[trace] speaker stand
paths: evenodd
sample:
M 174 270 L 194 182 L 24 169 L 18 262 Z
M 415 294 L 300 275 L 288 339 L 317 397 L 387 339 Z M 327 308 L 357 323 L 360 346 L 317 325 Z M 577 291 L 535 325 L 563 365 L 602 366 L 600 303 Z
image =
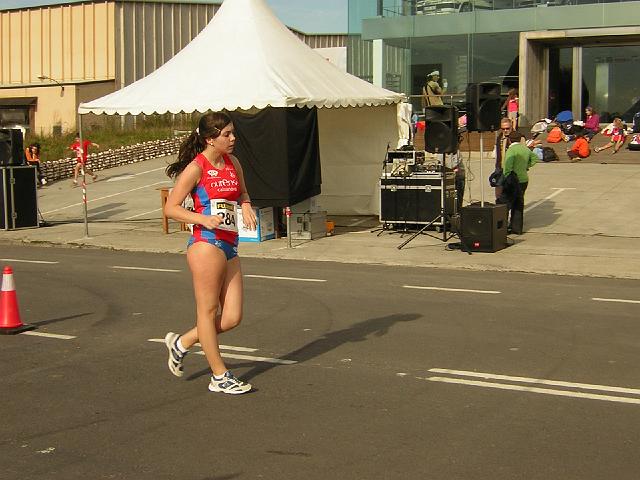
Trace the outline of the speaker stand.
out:
M 442 241 L 444 244 L 455 235 L 452 231 L 450 235 L 447 235 L 448 232 L 447 227 L 447 221 L 451 215 L 447 213 L 446 204 L 446 164 L 445 153 L 443 153 L 442 158 L 440 176 L 441 174 L 441 207 L 439 215 L 438 215 L 401 244 L 397 246 L 397 249 L 401 249 L 418 236 L 424 234 Z M 442 220 L 442 238 L 439 238 L 425 231 L 428 228 L 439 220 Z

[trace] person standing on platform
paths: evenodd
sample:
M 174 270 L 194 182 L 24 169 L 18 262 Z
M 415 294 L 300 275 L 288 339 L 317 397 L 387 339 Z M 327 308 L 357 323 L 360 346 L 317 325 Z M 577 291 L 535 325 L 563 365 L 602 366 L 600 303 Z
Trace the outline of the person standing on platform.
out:
M 508 230 L 512 233 L 519 234 L 523 234 L 524 216 L 524 196 L 529 181 L 528 170 L 539 161 L 537 155 L 524 144 L 520 142 L 522 136 L 515 131 L 510 137 L 511 144 L 507 150 L 504 161 L 503 174 L 505 179 L 504 190 L 509 189 L 511 194 L 508 203 L 510 211 L 510 217 Z M 515 174 L 510 176 L 511 173 Z
M 221 356 L 219 346 L 219 335 L 238 326 L 242 318 L 243 288 L 240 260 L 237 253 L 238 231 L 236 211 L 239 203 L 245 225 L 248 229 L 256 230 L 257 221 L 245 183 L 242 168 L 237 158 L 232 155 L 236 138 L 230 116 L 221 112 L 212 112 L 201 116 L 197 127 L 187 138 L 180 147 L 177 161 L 166 168 L 167 175 L 177 180 L 168 198 L 164 210 L 167 216 L 177 221 L 193 224 L 193 233 L 188 242 L 187 261 L 191 271 L 196 304 L 196 326 L 181 335 L 169 331 L 165 337 L 165 344 L 169 351 L 168 368 L 176 376 L 181 377 L 183 373 L 183 360 L 190 347 L 199 341 L 204 352 L 212 373 L 208 389 L 212 392 L 231 394 L 242 394 L 251 390 L 251 385 L 238 379 L 227 368 Z M 189 194 L 194 200 L 194 211 L 187 210 L 181 205 Z
M 430 73 L 427 77 L 427 81 L 423 87 L 422 91 L 423 95 L 423 102 L 425 106 L 443 105 L 442 95 L 446 92 L 447 85 L 447 81 L 444 79 L 442 87 L 439 82 L 440 74 L 437 70 Z
M 74 143 L 68 148 L 76 153 L 76 164 L 74 168 L 74 174 L 73 185 L 78 186 L 77 178 L 82 168 L 86 174 L 87 173 L 92 176 L 93 181 L 97 180 L 97 175 L 87 166 L 88 150 L 90 146 L 97 148 L 99 148 L 98 144 L 94 143 L 87 139 L 83 140 L 80 144 L 80 136 L 77 132 Z

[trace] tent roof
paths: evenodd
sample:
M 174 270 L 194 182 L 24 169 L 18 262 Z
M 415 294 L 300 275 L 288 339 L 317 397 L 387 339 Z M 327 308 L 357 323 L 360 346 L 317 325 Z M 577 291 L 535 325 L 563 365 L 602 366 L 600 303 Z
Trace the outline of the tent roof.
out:
M 225 0 L 209 24 L 182 50 L 162 66 L 147 76 L 118 91 L 79 106 L 78 113 L 113 114 L 143 114 L 228 110 L 274 107 L 326 107 L 373 106 L 397 103 L 403 99 L 403 95 L 375 86 L 352 75 L 343 72 L 301 41 L 280 22 L 263 0 Z

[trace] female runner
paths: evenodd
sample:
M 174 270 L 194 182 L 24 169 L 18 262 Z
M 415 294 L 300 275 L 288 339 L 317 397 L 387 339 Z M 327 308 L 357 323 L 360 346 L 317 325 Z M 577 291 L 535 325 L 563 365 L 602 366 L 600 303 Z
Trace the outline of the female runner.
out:
M 169 331 L 165 338 L 165 343 L 169 351 L 168 365 L 171 372 L 180 378 L 183 374 L 182 362 L 189 348 L 199 341 L 212 371 L 209 391 L 231 394 L 241 394 L 250 391 L 251 385 L 236 378 L 226 367 L 219 350 L 218 335 L 237 326 L 242 318 L 243 289 L 240 262 L 237 252 L 238 238 L 236 209 L 240 203 L 244 225 L 255 231 L 256 219 L 245 184 L 242 169 L 237 158 L 231 155 L 235 141 L 234 127 L 229 116 L 220 112 L 206 113 L 200 118 L 198 126 L 181 145 L 176 163 L 169 164 L 166 170 L 167 175 L 178 180 L 168 197 L 164 210 L 166 216 L 178 221 L 193 224 L 193 233 L 188 242 L 187 259 L 192 276 L 197 312 L 196 326 L 181 335 Z M 191 194 L 194 204 L 194 211 L 187 210 L 181 205 L 187 196 Z

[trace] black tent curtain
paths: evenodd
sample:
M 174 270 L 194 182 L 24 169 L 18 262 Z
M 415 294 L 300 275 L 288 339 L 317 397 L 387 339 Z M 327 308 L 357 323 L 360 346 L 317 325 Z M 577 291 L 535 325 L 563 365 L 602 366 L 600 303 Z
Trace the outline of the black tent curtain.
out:
M 268 107 L 254 114 L 235 112 L 229 112 L 236 130 L 236 142 L 234 153 L 241 163 L 252 204 L 257 207 L 284 207 L 293 205 L 320 193 L 321 189 L 321 174 L 317 112 L 317 108 L 280 108 Z

